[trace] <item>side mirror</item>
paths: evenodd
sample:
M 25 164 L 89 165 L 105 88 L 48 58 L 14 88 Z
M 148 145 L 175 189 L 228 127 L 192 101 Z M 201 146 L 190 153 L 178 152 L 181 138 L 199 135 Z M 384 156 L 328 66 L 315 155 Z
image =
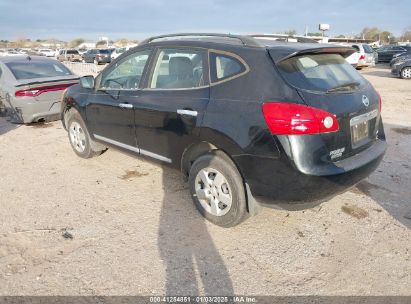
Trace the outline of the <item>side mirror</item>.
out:
M 90 89 L 94 88 L 95 82 L 95 80 L 93 76 L 84 76 L 80 78 L 80 83 L 83 88 L 87 88 Z

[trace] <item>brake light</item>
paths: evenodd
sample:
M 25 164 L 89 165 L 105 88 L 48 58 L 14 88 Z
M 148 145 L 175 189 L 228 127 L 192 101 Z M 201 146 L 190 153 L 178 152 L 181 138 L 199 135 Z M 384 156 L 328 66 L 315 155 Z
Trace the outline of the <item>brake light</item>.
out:
M 20 90 L 15 92 L 15 96 L 18 97 L 35 97 L 47 92 L 57 91 L 64 90 L 73 85 L 75 84 L 73 83 L 69 83 L 71 84 L 62 84 L 51 86 L 38 87 L 36 88 L 24 90 Z
M 335 132 L 339 130 L 339 125 L 335 114 L 328 113 L 327 111 L 299 104 L 275 102 L 265 102 L 262 108 L 264 117 L 269 129 L 272 134 L 283 135 L 313 134 Z
M 365 55 L 361 55 L 359 59 L 360 60 L 365 60 Z

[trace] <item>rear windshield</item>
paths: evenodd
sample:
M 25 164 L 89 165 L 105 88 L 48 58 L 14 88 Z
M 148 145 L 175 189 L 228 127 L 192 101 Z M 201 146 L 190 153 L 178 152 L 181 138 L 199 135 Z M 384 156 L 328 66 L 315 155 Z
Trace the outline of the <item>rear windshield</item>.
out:
M 79 54 L 77 50 L 67 50 L 67 54 Z
M 59 62 L 55 61 L 45 62 L 38 62 L 28 61 L 26 62 L 12 62 L 6 63 L 7 66 L 11 71 L 17 80 L 25 79 L 40 78 L 62 76 L 73 75 L 70 70 L 67 69 L 64 65 Z
M 102 54 L 110 54 L 110 51 L 108 50 L 99 50 L 99 53 Z
M 338 54 L 314 54 L 308 55 L 296 56 L 283 61 L 278 64 L 280 72 L 289 83 L 297 88 L 305 90 L 324 92 L 354 90 L 362 87 L 366 85 L 366 81 L 343 57 Z

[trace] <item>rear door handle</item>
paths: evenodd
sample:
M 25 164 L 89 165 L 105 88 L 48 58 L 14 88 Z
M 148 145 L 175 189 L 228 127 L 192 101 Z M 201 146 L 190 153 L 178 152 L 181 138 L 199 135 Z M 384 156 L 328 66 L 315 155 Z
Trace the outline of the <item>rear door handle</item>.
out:
M 196 111 L 184 109 L 178 109 L 177 112 L 178 114 L 183 115 L 187 115 L 195 117 L 198 115 L 198 112 Z
M 132 104 L 124 103 L 120 103 L 119 106 L 121 108 L 132 109 L 133 107 L 133 105 Z

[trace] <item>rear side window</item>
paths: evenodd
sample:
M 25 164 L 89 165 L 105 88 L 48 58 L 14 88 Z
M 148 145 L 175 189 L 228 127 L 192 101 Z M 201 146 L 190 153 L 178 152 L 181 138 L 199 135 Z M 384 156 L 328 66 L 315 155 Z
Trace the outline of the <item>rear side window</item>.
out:
M 360 50 L 359 46 L 355 45 L 352 45 L 352 47 L 357 51 L 355 52 L 360 52 Z
M 205 52 L 201 50 L 181 49 L 164 49 L 159 51 L 151 78 L 149 87 L 153 89 L 182 89 L 195 88 L 205 85 L 203 72 Z
M 20 79 L 25 79 L 40 78 L 62 76 L 73 75 L 64 65 L 57 61 L 34 61 L 30 61 L 24 62 L 10 62 L 5 64 L 10 70 L 18 81 Z
M 365 44 L 363 46 L 365 53 L 373 53 L 374 51 L 373 50 L 369 45 Z
M 210 53 L 211 73 L 212 82 L 216 82 L 228 79 L 235 76 L 243 73 L 247 70 L 244 64 L 238 59 L 233 56 L 211 52 L 213 53 Z
M 326 92 L 340 87 L 342 92 L 343 91 L 358 89 L 366 85 L 365 79 L 350 65 L 346 61 L 343 57 L 338 54 L 314 54 L 312 55 L 308 55 L 296 56 L 283 61 L 278 64 L 280 72 L 288 82 L 296 88 L 312 91 Z

